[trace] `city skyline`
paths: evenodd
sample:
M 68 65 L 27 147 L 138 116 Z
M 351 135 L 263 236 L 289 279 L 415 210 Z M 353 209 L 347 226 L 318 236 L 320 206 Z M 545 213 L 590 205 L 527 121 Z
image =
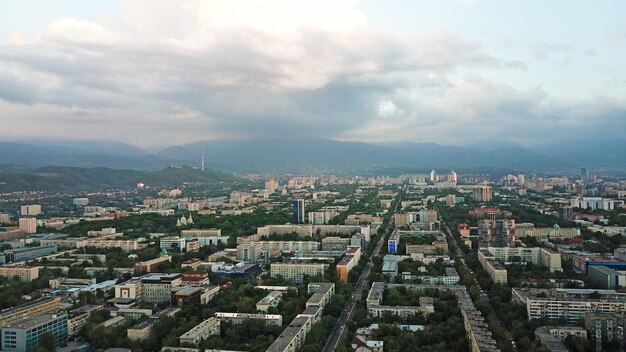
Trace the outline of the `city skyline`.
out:
M 564 2 L 449 1 L 435 3 L 390 1 L 296 2 L 125 2 L 105 1 L 87 4 L 74 1 L 59 1 L 52 3 L 23 2 L 7 4 L 0 17 L 5 26 L 0 31 L 0 123 L 11 127 L 0 132 L 4 140 L 85 138 L 122 141 L 143 147 L 159 147 L 203 140 L 285 136 L 317 137 L 348 141 L 384 142 L 395 141 L 426 141 L 458 146 L 493 139 L 533 145 L 595 137 L 618 137 L 626 126 L 626 73 L 621 59 L 626 52 L 626 28 L 620 19 L 624 4 L 614 1 L 590 4 Z

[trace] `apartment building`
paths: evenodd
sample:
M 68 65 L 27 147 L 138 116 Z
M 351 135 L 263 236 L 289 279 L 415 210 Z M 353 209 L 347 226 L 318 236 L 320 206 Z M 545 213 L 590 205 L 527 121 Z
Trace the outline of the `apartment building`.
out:
M 469 293 L 464 289 L 455 292 L 460 310 L 463 317 L 464 325 L 469 342 L 471 352 L 497 352 L 501 351 L 496 347 L 496 342 L 481 313 L 474 305 Z
M 551 352 L 567 352 L 569 351 L 562 342 L 569 336 L 574 336 L 587 339 L 587 331 L 583 328 L 572 326 L 541 326 L 535 330 L 535 336 L 540 343 Z
M 488 273 L 494 283 L 506 283 L 508 278 L 506 268 L 500 262 L 508 262 L 514 258 L 518 259 L 523 262 L 530 262 L 534 264 L 539 264 L 544 266 L 553 272 L 558 271 L 562 271 L 561 264 L 561 257 L 559 253 L 550 249 L 537 247 L 529 248 L 490 247 L 478 249 L 478 259 L 482 266 Z
M 53 297 L 51 298 L 47 298 L 41 299 L 25 304 L 16 307 L 4 309 L 5 310 L 0 311 L 0 328 L 13 324 L 17 321 L 29 317 L 42 313 L 47 313 L 56 312 L 60 309 L 61 297 Z
M 350 271 L 356 266 L 357 266 L 361 257 L 361 251 L 360 247 L 349 247 L 345 255 L 336 266 L 336 270 L 340 280 L 345 283 L 349 282 L 348 281 L 348 276 Z
M 237 246 L 237 259 L 249 262 L 253 262 L 257 260 L 262 251 L 271 256 L 279 255 L 281 251 L 295 251 L 300 252 L 318 250 L 321 243 L 314 241 L 250 241 Z
M 321 244 L 322 250 L 329 251 L 333 250 L 344 251 L 346 250 L 347 246 L 349 246 L 351 242 L 351 238 L 345 238 L 334 236 L 330 236 L 322 239 Z
M 580 236 L 580 229 L 576 228 L 560 228 L 557 224 L 553 227 L 536 228 L 534 227 L 516 227 L 516 234 L 517 238 L 529 237 L 533 237 L 542 240 L 552 240 L 557 239 L 561 240 Z
M 59 314 L 41 313 L 15 322 L 2 328 L 2 351 L 7 352 L 27 352 L 39 345 L 39 340 L 41 336 L 47 333 L 53 333 L 56 339 L 56 346 L 66 346 L 68 337 L 67 314 Z
M 584 319 L 585 327 L 588 332 L 590 338 L 594 343 L 596 351 L 602 351 L 603 342 L 617 342 L 620 347 L 624 348 L 626 345 L 626 335 L 625 331 L 626 327 L 626 317 L 623 312 L 618 313 L 595 313 L 586 315 Z
M 76 335 L 83 326 L 87 324 L 92 312 L 103 309 L 103 305 L 85 305 L 78 308 L 71 310 L 69 313 L 67 321 L 68 336 L 72 336 Z
M 272 263 L 270 266 L 270 273 L 271 277 L 276 277 L 280 276 L 287 280 L 290 280 L 296 283 L 301 283 L 305 275 L 308 276 L 318 276 L 323 277 L 325 271 L 328 269 L 329 265 L 324 263 Z
M 171 302 L 171 288 L 181 285 L 181 274 L 150 274 L 141 278 L 142 290 L 142 300 L 147 303 L 151 303 L 158 304 L 164 302 Z
M 34 280 L 39 277 L 39 267 L 10 267 L 2 266 L 0 269 L 0 277 L 4 277 L 12 279 L 12 278 L 16 277 L 20 280 L 29 282 Z
M 407 318 L 421 312 L 425 315 L 427 315 L 434 312 L 433 298 L 429 297 L 419 297 L 419 306 L 390 306 L 382 305 L 383 301 L 384 292 L 387 285 L 383 282 L 374 282 L 368 294 L 366 301 L 368 313 L 369 317 L 382 317 L 383 315 L 390 314 L 400 316 L 404 318 Z
M 41 214 L 42 213 L 42 209 L 41 205 L 22 205 L 20 208 L 20 214 L 24 216 L 36 216 Z
M 160 266 L 165 263 L 171 262 L 172 258 L 170 255 L 161 255 L 160 257 L 146 261 L 142 262 L 135 263 L 134 268 L 136 272 L 146 272 L 150 273 L 153 272 L 158 271 Z
M 139 249 L 139 244 L 137 240 L 111 240 L 92 238 L 94 239 L 82 239 L 76 241 L 76 248 L 92 247 L 97 248 L 119 248 L 126 252 L 130 252 Z
M 325 211 L 320 211 L 308 212 L 308 215 L 307 213 L 309 223 L 317 225 L 320 224 L 327 224 L 333 219 L 340 215 L 340 212 L 335 210 L 327 210 Z
M 269 294 L 256 303 L 256 308 L 258 312 L 267 313 L 270 307 L 276 307 L 282 301 L 282 297 L 284 293 L 283 291 L 271 291 Z
M 264 321 L 266 325 L 271 325 L 282 326 L 282 315 L 264 314 L 240 313 L 219 312 L 215 312 L 215 317 L 221 321 L 227 321 L 234 325 L 241 324 L 246 320 L 250 319 L 255 320 L 259 320 Z
M 265 352 L 297 352 L 300 347 L 304 344 L 307 335 L 315 323 L 319 322 L 324 307 L 330 300 L 336 291 L 333 283 L 312 283 L 308 285 L 308 293 L 314 292 L 313 296 L 307 301 L 307 307 L 302 314 L 298 314 Z
M 489 186 L 477 186 L 473 191 L 473 199 L 477 202 L 491 202 L 493 195 L 492 188 Z
M 37 219 L 33 217 L 20 217 L 18 221 L 19 229 L 21 231 L 27 234 L 35 234 L 37 231 Z
M 626 311 L 626 294 L 612 290 L 576 289 L 532 289 L 514 288 L 512 291 L 512 301 L 526 305 L 528 314 L 529 320 L 542 318 L 557 319 L 565 319 L 570 323 L 575 323 L 580 319 L 591 313 L 613 313 Z
M 308 293 L 313 293 L 313 294 L 306 303 L 306 307 L 314 306 L 318 306 L 323 309 L 331 300 L 335 293 L 335 283 L 309 283 L 307 287 Z
M 197 325 L 179 337 L 179 342 L 181 345 L 186 344 L 198 346 L 201 341 L 211 336 L 220 334 L 220 328 L 221 322 L 218 318 L 211 317 Z
M 412 278 L 416 278 L 421 279 L 423 284 L 430 285 L 457 285 L 460 280 L 458 273 L 455 268 L 451 267 L 447 267 L 445 270 L 446 274 L 442 276 L 412 276 Z
M 508 276 L 506 268 L 499 262 L 498 262 L 493 254 L 486 249 L 478 249 L 478 259 L 481 264 L 483 268 L 489 275 L 491 279 L 495 283 L 499 283 L 506 284 L 508 280 Z

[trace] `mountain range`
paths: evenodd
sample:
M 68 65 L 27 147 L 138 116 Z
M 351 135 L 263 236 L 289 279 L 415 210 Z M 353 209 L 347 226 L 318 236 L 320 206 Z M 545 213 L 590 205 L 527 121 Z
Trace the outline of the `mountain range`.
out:
M 146 171 L 155 171 L 173 165 L 199 166 L 201 151 L 204 147 L 205 164 L 208 168 L 232 172 L 283 173 L 357 171 L 383 167 L 456 168 L 472 168 L 489 167 L 529 171 L 549 171 L 572 170 L 583 166 L 597 168 L 626 169 L 626 139 L 597 139 L 545 145 L 531 148 L 504 141 L 487 141 L 469 146 L 445 146 L 434 143 L 421 143 L 413 142 L 373 144 L 360 142 L 348 142 L 324 139 L 276 138 L 253 138 L 245 140 L 204 141 L 170 147 L 154 152 L 148 152 L 134 146 L 118 142 L 98 141 L 46 141 L 0 142 L 0 164 L 5 173 L 18 167 L 23 172 L 51 165 L 89 168 L 100 167 Z
M 19 191 L 41 191 L 72 192 L 88 190 L 115 188 L 127 188 L 134 187 L 140 182 L 150 186 L 176 186 L 186 183 L 216 184 L 226 182 L 242 181 L 239 177 L 232 174 L 211 170 L 204 171 L 184 166 L 169 167 L 158 171 L 143 171 L 97 167 L 93 168 L 58 166 L 48 166 L 31 170 L 12 167 L 0 169 L 0 193 Z

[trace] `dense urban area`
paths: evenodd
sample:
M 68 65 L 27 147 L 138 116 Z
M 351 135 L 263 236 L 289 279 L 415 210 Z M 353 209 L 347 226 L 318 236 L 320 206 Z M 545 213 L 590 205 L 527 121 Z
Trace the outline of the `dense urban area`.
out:
M 396 176 L 256 175 L 220 179 L 213 183 L 189 182 L 166 186 L 146 180 L 129 187 L 73 192 L 13 190 L 0 194 L 0 305 L 1 351 L 65 351 L 200 351 L 337 352 L 428 351 L 623 351 L 626 306 L 626 178 L 582 169 L 573 176 L 527 173 L 434 171 Z M 188 173 L 201 173 L 205 170 L 189 169 Z

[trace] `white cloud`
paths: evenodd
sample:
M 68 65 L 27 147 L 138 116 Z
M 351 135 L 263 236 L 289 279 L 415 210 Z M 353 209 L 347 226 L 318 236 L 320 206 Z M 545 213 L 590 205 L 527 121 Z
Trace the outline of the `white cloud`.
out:
M 464 40 L 460 34 L 448 31 L 396 34 L 382 32 L 370 26 L 352 1 L 161 1 L 136 0 L 122 2 L 126 10 L 124 23 L 108 26 L 73 18 L 59 18 L 38 36 L 28 39 L 15 34 L 0 52 L 0 124 L 20 119 L 20 128 L 0 131 L 0 135 L 67 137 L 78 131 L 84 136 L 105 136 L 143 145 L 183 143 L 194 139 L 264 135 L 300 135 L 381 140 L 425 138 L 432 140 L 455 140 L 457 132 L 469 135 L 479 130 L 494 133 L 520 133 L 540 125 L 561 126 L 577 118 L 578 111 L 589 111 L 585 118 L 600 121 L 623 108 L 623 102 L 617 101 L 600 110 L 597 104 L 561 101 L 536 90 L 521 92 L 505 84 L 460 74 L 458 70 L 518 70 L 527 68 L 522 61 L 499 59 L 485 52 L 479 43 Z M 574 105 L 582 109 L 567 109 Z M 555 119 L 546 123 L 548 116 Z

